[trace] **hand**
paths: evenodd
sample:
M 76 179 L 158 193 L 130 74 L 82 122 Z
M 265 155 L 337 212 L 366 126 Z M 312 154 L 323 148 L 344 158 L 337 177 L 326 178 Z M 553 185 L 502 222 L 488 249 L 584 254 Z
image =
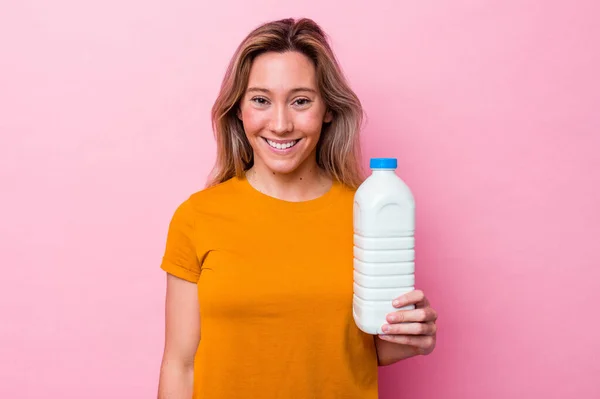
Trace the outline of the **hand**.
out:
M 405 310 L 399 310 L 387 315 L 387 323 L 381 328 L 386 335 L 379 335 L 379 338 L 390 342 L 413 347 L 418 354 L 427 355 L 431 353 L 435 348 L 437 327 L 435 323 L 437 319 L 437 312 L 431 306 L 423 291 L 419 290 L 415 290 L 405 294 L 393 301 L 393 307 L 398 308 L 410 305 L 415 305 L 415 309 Z

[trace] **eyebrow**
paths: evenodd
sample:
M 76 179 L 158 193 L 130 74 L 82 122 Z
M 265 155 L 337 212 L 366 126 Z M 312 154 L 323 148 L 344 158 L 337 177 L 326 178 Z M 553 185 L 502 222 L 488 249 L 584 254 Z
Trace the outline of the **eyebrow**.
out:
M 302 92 L 307 92 L 316 93 L 318 92 L 314 89 L 306 87 L 299 87 L 295 88 L 290 91 L 291 93 Z M 247 89 L 247 92 L 258 92 L 267 93 L 267 94 L 271 93 L 269 89 L 257 87 L 251 87 Z

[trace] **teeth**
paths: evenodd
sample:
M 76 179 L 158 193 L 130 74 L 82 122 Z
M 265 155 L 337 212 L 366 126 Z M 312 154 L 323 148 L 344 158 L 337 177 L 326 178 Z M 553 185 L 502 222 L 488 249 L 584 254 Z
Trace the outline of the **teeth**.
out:
M 271 147 L 276 148 L 281 150 L 289 148 L 295 145 L 298 141 L 299 140 L 295 140 L 285 143 L 277 143 L 267 139 L 268 140 L 266 140 Z

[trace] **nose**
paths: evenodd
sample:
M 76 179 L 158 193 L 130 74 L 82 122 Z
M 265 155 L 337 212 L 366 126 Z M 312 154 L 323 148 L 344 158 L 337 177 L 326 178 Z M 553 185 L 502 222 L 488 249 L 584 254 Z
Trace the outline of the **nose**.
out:
M 288 111 L 287 107 L 277 107 L 274 111 L 273 116 L 269 124 L 269 130 L 276 134 L 281 135 L 293 131 L 293 123 Z

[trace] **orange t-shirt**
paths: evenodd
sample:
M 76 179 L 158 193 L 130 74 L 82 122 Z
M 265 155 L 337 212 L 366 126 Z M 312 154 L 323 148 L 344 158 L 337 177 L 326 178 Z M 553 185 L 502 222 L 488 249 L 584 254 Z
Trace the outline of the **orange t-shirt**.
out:
M 355 324 L 352 314 L 353 277 L 352 256 L 352 208 L 354 191 L 336 182 L 325 195 L 311 201 L 289 202 L 268 196 L 254 189 L 245 178 L 232 178 L 226 182 L 193 194 L 177 208 L 170 225 L 162 267 L 166 272 L 197 284 L 201 321 L 201 338 L 195 360 L 194 398 L 309 399 L 362 399 L 377 398 L 377 358 L 373 336 L 361 332 Z

